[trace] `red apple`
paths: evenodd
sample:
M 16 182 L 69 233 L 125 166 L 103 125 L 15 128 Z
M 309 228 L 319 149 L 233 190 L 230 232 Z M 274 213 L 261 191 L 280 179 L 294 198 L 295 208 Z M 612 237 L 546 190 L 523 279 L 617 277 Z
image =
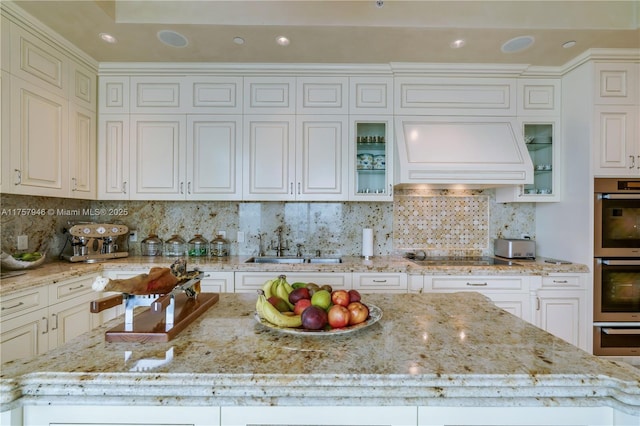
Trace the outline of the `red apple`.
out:
M 349 293 L 345 290 L 336 290 L 331 293 L 331 300 L 334 305 L 338 305 L 346 307 L 350 302 L 350 298 Z
M 368 318 L 369 312 L 368 307 L 360 302 L 351 302 L 347 307 L 349 314 L 349 325 L 353 325 L 358 324 L 364 322 Z
M 337 304 L 332 306 L 328 311 L 328 321 L 329 325 L 333 328 L 341 328 L 347 326 L 349 323 L 350 315 L 349 310 L 345 307 Z
M 304 310 L 308 307 L 311 306 L 311 300 L 309 299 L 300 299 L 294 306 L 293 312 L 297 315 L 301 315 Z
M 356 290 L 354 289 L 352 289 L 348 291 L 349 297 L 349 302 L 360 302 L 361 298 L 361 297 L 360 293 Z

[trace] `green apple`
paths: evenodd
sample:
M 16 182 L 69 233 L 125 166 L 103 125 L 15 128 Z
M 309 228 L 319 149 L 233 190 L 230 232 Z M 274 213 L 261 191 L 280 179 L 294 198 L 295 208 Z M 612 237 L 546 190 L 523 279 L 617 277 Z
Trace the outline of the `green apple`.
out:
M 318 290 L 312 295 L 311 300 L 311 304 L 326 310 L 331 304 L 331 293 L 326 290 Z

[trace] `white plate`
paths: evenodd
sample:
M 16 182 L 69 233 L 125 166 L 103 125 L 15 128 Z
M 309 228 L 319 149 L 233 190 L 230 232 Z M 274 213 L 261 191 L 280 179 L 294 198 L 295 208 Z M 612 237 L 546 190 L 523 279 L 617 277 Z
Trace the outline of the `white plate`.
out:
M 254 313 L 254 317 L 257 322 L 269 328 L 282 333 L 288 334 L 308 336 L 331 336 L 351 333 L 370 326 L 379 321 L 382 317 L 382 313 L 381 309 L 374 305 L 366 304 L 369 309 L 369 316 L 367 320 L 362 323 L 347 327 L 327 330 L 310 330 L 299 328 L 289 328 L 277 326 L 261 318 L 257 312 Z

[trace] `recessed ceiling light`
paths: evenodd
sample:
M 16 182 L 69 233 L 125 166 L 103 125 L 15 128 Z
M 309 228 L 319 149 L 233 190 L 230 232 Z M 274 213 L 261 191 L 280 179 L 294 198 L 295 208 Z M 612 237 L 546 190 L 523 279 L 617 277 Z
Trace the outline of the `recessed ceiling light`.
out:
M 241 37 L 234 37 L 233 40 L 234 43 L 239 45 L 243 45 L 245 42 L 245 40 Z
M 520 36 L 507 41 L 503 44 L 501 48 L 502 52 L 507 53 L 511 53 L 518 52 L 524 50 L 528 48 L 533 44 L 535 40 L 533 36 Z
M 450 43 L 450 47 L 455 49 L 463 47 L 465 44 L 466 43 L 464 39 L 458 39 L 456 40 L 455 40 Z
M 562 45 L 563 48 L 570 48 L 575 46 L 576 45 L 576 41 L 571 40 L 564 43 Z
M 276 39 L 276 41 L 279 45 L 284 46 L 286 46 L 290 44 L 290 40 L 287 37 L 283 36 L 278 36 Z
M 117 43 L 117 39 L 113 36 L 107 33 L 100 33 L 99 36 L 102 40 L 108 43 Z
M 174 47 L 184 47 L 188 45 L 188 40 L 182 35 L 174 31 L 170 30 L 162 30 L 157 33 L 158 39 L 165 44 Z

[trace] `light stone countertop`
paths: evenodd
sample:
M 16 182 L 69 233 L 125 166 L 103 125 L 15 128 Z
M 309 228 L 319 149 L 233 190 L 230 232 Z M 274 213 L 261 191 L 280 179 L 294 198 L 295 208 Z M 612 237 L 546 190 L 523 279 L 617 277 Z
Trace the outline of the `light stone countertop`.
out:
M 224 258 L 188 258 L 188 269 L 196 268 L 207 271 L 246 272 L 338 272 L 347 273 L 351 272 L 374 273 L 407 273 L 411 275 L 546 275 L 554 273 L 587 273 L 591 270 L 584 264 L 556 264 L 546 263 L 544 257 L 533 260 L 514 260 L 514 266 L 497 265 L 485 266 L 434 265 L 419 266 L 404 258 L 397 256 L 377 256 L 369 260 L 354 256 L 342 256 L 343 263 L 333 264 L 291 264 L 245 263 L 250 256 L 232 256 Z M 132 256 L 125 258 L 90 264 L 59 261 L 47 263 L 20 276 L 0 280 L 0 296 L 31 287 L 50 284 L 62 280 L 94 272 L 125 270 L 139 270 L 142 274 L 154 266 L 168 266 L 176 259 L 171 257 Z
M 306 336 L 283 334 L 257 323 L 254 318 L 255 295 L 222 293 L 217 303 L 169 343 L 106 343 L 104 332 L 121 320 L 117 320 L 30 361 L 15 361 L 4 364 L 0 376 L 0 412 L 25 404 L 173 405 L 186 406 L 290 405 L 399 406 L 608 406 L 640 418 L 640 371 L 625 363 L 618 363 L 593 356 L 498 308 L 477 292 L 445 294 L 363 294 L 363 302 L 381 307 L 383 315 L 379 322 L 349 334 L 329 336 Z

